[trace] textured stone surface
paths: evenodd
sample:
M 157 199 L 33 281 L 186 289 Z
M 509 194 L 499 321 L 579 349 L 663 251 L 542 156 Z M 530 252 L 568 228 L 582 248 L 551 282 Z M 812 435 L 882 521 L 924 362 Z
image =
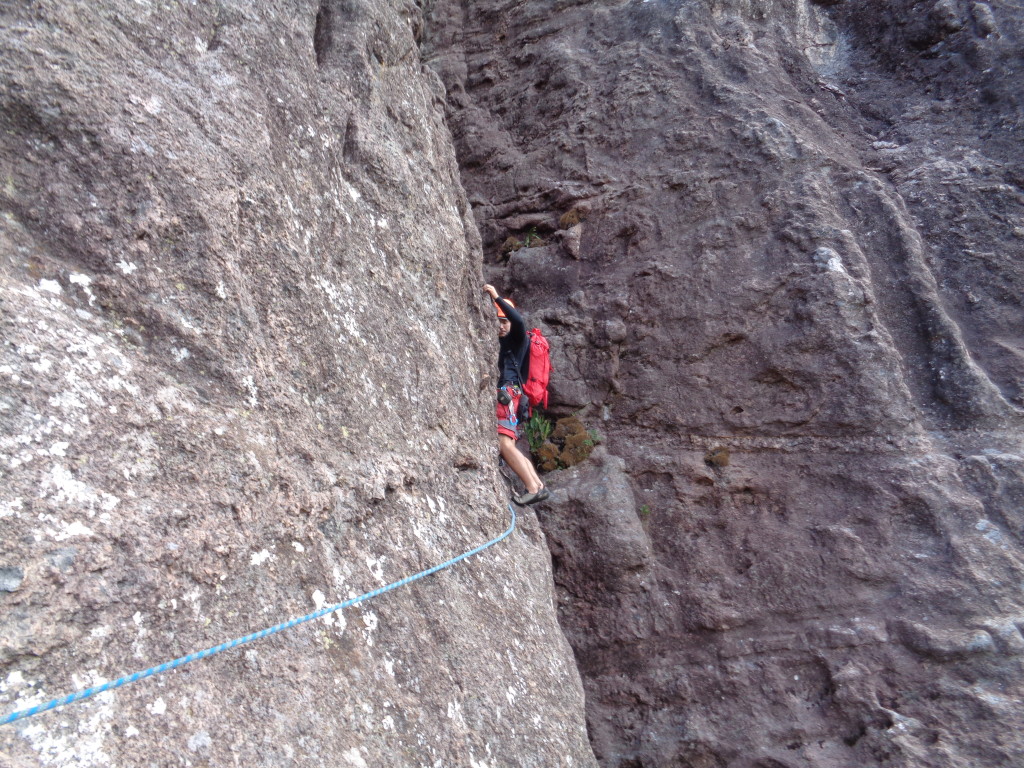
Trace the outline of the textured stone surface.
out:
M 107 0 L 100 3 L 7 3 L 0 13 L 0 277 L 0 618 L 0 711 L 5 713 L 304 614 L 433 565 L 498 535 L 507 525 L 492 424 L 493 329 L 480 293 L 479 238 L 460 184 L 438 80 L 419 60 L 420 13 L 414 3 L 349 0 L 191 3 Z M 586 766 L 594 763 L 585 735 L 579 679 L 554 616 L 549 556 L 532 515 L 511 539 L 454 569 L 344 613 L 92 700 L 0 728 L 0 762 L 24 765 Z
M 427 51 L 448 90 L 448 113 L 467 192 L 481 231 L 489 280 L 509 292 L 551 339 L 555 364 L 554 415 L 576 411 L 607 438 L 601 464 L 551 476 L 551 487 L 565 486 L 540 513 L 552 547 L 562 620 L 584 677 L 591 739 L 601 765 L 611 767 L 1000 766 L 1024 762 L 1024 673 L 1020 660 L 1024 541 L 1021 536 L 1024 379 L 1024 167 L 1020 86 L 1024 18 L 1016 3 L 748 2 L 437 0 L 427 21 Z M 651 560 L 625 557 L 621 534 L 641 524 L 651 545 Z M 545 245 L 502 252 L 502 243 L 534 233 Z M 586 490 L 622 488 L 624 475 L 633 495 Z

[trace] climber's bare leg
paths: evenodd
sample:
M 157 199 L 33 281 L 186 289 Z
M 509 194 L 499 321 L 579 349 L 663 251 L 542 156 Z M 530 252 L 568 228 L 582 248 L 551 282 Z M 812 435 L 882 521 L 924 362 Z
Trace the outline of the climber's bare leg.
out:
M 543 484 L 531 461 L 519 451 L 513 439 L 507 435 L 499 434 L 499 447 L 501 456 L 522 481 L 528 493 L 535 493 L 542 488 Z

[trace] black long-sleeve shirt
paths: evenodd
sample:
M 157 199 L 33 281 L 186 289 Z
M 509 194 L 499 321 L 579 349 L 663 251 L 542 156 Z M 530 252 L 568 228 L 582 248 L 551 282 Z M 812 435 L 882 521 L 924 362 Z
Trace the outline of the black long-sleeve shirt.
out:
M 525 322 L 521 314 L 504 299 L 499 297 L 496 301 L 510 322 L 511 326 L 509 333 L 499 339 L 499 356 L 498 360 L 499 376 L 499 387 L 509 384 L 517 384 L 521 385 L 520 374 L 524 366 L 526 355 L 529 349 L 529 341 Z

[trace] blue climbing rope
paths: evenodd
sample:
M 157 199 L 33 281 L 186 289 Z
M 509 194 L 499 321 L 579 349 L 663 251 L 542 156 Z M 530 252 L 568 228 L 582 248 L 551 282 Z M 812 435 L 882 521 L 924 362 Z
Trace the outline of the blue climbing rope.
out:
M 501 535 L 450 560 L 367 593 L 317 611 L 201 651 L 196 652 L 139 672 L 53 700 L 41 705 L 14 712 L 0 720 L 0 726 L 59 707 L 64 706 L 151 676 L 173 670 L 190 662 L 210 657 L 216 654 L 269 636 L 344 608 L 350 607 L 406 585 L 445 569 L 498 543 L 510 535 L 516 527 L 516 516 L 514 508 L 508 505 L 512 516 L 510 526 Z

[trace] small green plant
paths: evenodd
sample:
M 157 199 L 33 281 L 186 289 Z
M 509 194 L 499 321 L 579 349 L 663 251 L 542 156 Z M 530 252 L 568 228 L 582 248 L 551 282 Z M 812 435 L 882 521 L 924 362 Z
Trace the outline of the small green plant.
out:
M 651 508 L 646 504 L 640 506 L 638 513 L 641 521 L 646 521 L 650 518 L 651 512 Z
M 544 245 L 544 242 L 542 238 L 538 233 L 536 227 L 532 227 L 526 234 L 524 238 L 524 247 L 528 248 L 538 246 Z
M 551 435 L 554 429 L 554 424 L 548 419 L 538 414 L 533 414 L 524 424 L 524 430 L 532 452 L 536 454 Z
M 596 429 L 591 428 L 587 430 L 588 437 L 583 442 L 583 446 L 592 447 L 602 443 L 602 438 L 600 434 Z

